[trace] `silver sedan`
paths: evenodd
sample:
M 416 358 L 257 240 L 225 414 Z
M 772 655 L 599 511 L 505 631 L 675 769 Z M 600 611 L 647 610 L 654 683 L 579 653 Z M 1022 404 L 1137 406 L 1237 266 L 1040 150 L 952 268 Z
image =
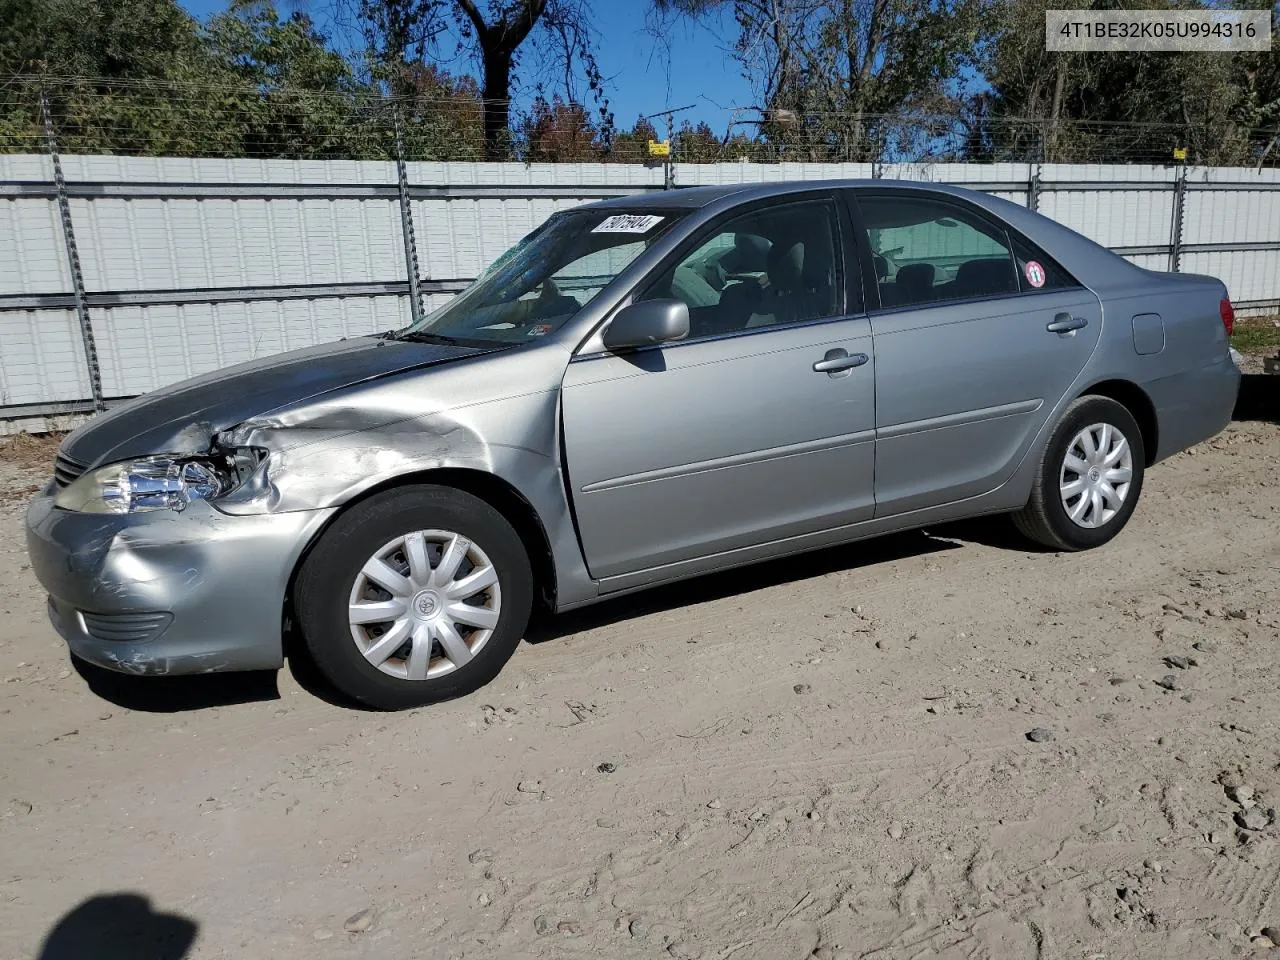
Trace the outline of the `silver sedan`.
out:
M 349 696 L 378 708 L 402 708 L 460 695 L 490 681 L 516 649 L 535 606 L 555 612 L 698 574 L 961 517 L 1007 512 L 1030 539 L 1059 551 L 1096 548 L 1121 532 L 1137 505 L 1147 467 L 1220 431 L 1229 420 L 1240 380 L 1227 348 L 1233 313 L 1223 283 L 1210 277 L 1156 273 L 1133 265 L 1062 226 L 1012 203 L 959 189 L 876 180 L 745 185 L 670 191 L 597 203 L 556 214 L 493 264 L 467 291 L 413 326 L 246 363 L 162 389 L 98 416 L 65 439 L 50 482 L 26 514 L 31 566 L 49 593 L 49 615 L 76 657 L 122 672 L 160 674 L 279 668 L 289 628 L 326 677 Z

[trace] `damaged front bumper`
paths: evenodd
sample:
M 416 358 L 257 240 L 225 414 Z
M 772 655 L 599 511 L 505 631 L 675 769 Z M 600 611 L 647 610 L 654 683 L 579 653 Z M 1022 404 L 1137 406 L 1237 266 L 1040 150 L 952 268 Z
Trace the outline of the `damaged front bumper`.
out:
M 169 510 L 127 515 L 77 513 L 54 508 L 51 488 L 32 501 L 26 515 L 27 547 L 33 571 L 48 593 L 50 620 L 78 658 L 123 673 L 157 675 L 280 668 L 283 660 L 282 615 L 288 583 L 298 558 L 335 509 L 230 516 L 201 501 L 180 512 Z

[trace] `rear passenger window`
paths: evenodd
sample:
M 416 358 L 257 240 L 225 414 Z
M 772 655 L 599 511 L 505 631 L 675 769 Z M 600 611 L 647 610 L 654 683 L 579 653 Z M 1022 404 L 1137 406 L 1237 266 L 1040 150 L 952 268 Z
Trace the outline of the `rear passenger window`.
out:
M 840 312 L 842 279 L 836 239 L 838 227 L 833 203 L 826 201 L 807 201 L 766 207 L 728 221 L 672 267 L 645 291 L 641 299 L 675 298 L 689 305 L 690 335 L 694 338 L 837 316 Z
M 1037 290 L 1054 290 L 1078 287 L 1081 285 L 1055 262 L 1020 239 L 1014 239 L 1013 248 L 1016 258 L 1019 281 L 1024 292 L 1033 292 Z
M 991 297 L 1017 293 L 1021 288 L 1005 232 L 951 204 L 915 198 L 859 197 L 858 202 L 872 251 L 882 308 L 920 305 L 936 301 Z

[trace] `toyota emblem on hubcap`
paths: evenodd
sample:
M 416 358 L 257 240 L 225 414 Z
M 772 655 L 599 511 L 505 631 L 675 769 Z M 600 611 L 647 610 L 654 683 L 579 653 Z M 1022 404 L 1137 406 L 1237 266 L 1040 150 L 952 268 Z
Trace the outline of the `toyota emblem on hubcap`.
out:
M 437 611 L 438 603 L 435 597 L 425 593 L 419 595 L 414 602 L 415 609 L 418 614 L 423 617 L 429 617 L 434 615 Z

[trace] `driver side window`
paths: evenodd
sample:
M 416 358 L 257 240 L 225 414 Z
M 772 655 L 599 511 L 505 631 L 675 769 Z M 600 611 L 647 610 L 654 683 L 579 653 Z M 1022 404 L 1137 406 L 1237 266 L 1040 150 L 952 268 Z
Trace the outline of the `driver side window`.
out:
M 840 315 L 842 277 L 836 239 L 838 229 L 834 205 L 827 201 L 807 201 L 767 207 L 729 220 L 666 272 L 642 295 L 641 299 L 674 298 L 689 306 L 691 339 L 780 324 L 797 323 Z

